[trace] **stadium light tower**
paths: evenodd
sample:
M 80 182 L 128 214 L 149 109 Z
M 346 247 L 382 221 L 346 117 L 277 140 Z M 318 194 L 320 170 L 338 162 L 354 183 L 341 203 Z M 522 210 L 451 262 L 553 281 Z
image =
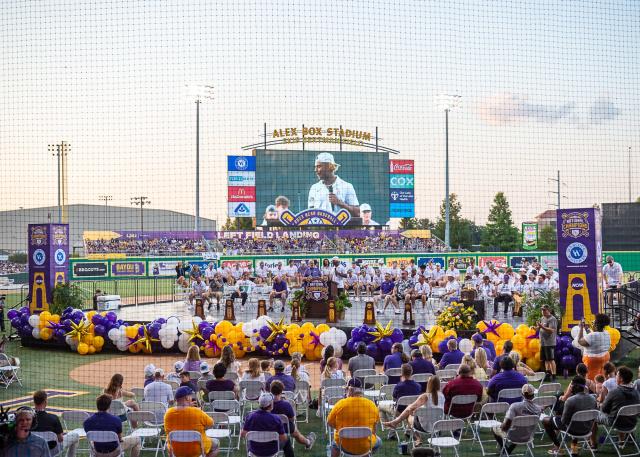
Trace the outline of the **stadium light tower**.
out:
M 205 100 L 214 100 L 213 93 L 214 87 L 209 85 L 203 85 L 193 84 L 187 86 L 190 95 L 196 98 L 195 105 L 196 103 L 196 165 L 195 170 L 196 174 L 195 193 L 195 226 L 194 228 L 196 232 L 200 232 L 200 103 Z
M 445 111 L 445 241 L 445 245 L 450 248 L 450 203 L 449 180 L 449 112 L 460 107 L 462 98 L 460 95 L 452 94 L 443 94 L 439 96 L 439 106 Z
M 58 223 L 63 223 L 63 194 L 66 194 L 66 173 L 65 169 L 66 167 L 64 162 L 67 155 L 70 150 L 70 144 L 62 141 L 58 144 L 48 144 L 48 151 L 52 153 L 52 156 L 57 157 L 57 195 L 58 217 Z M 65 176 L 64 191 L 63 188 L 63 176 Z M 66 197 L 65 199 L 65 205 L 66 203 Z
M 108 225 L 107 218 L 107 212 L 108 202 L 112 200 L 114 198 L 110 195 L 101 195 L 97 198 L 101 201 L 104 201 L 105 205 L 105 215 L 104 213 L 105 221 L 105 230 L 106 230 Z
M 143 209 L 145 205 L 147 205 L 151 204 L 151 203 L 146 196 L 139 196 L 135 197 L 131 197 L 131 204 L 133 205 L 140 206 L 140 211 L 141 229 L 141 233 L 144 233 L 144 214 Z

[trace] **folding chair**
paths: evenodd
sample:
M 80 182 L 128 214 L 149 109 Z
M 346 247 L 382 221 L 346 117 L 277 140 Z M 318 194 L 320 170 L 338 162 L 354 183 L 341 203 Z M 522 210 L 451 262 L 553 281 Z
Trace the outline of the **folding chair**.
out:
M 422 384 L 426 384 L 433 375 L 430 373 L 421 373 L 417 374 L 414 374 L 411 379 L 416 382 Z
M 451 400 L 448 411 L 446 413 L 447 419 L 462 419 L 465 423 L 467 425 L 472 429 L 471 419 L 474 414 L 474 410 L 478 399 L 476 395 L 454 395 Z M 451 412 L 454 406 L 464 406 L 469 408 L 470 413 L 466 416 L 462 417 L 456 416 L 452 416 Z M 462 436 L 460 438 L 462 441 Z
M 640 405 L 636 404 L 637 405 L 628 405 L 620 408 L 613 423 L 610 427 L 605 427 L 606 432 L 605 443 L 610 442 L 619 457 L 626 457 L 638 455 L 640 454 L 640 447 L 634 435 L 637 429 L 637 420 L 633 428 L 627 429 L 623 429 L 616 425 L 618 421 L 621 417 L 638 418 L 640 415 Z M 624 454 L 620 451 L 626 446 L 629 441 L 633 444 L 636 452 Z M 625 434 L 625 439 L 621 444 L 615 434 Z
M 556 396 L 541 396 L 533 398 L 533 403 L 540 407 L 542 411 L 539 417 L 538 428 L 537 434 L 540 434 L 540 441 L 543 441 L 546 434 L 545 430 L 542 426 L 542 421 L 547 418 L 551 417 L 553 413 L 553 408 L 557 400 Z M 552 445 L 550 444 L 544 445 L 542 444 L 538 444 L 539 447 L 547 447 Z
M 207 405 L 208 407 L 213 402 L 217 400 L 236 400 L 235 393 L 232 391 L 212 391 L 208 393 L 207 400 L 208 400 Z
M 341 379 L 323 379 L 321 382 L 321 389 L 327 388 L 330 387 L 342 387 L 346 386 L 347 382 L 344 378 L 339 378 Z
M 280 447 L 279 436 L 277 432 L 252 431 L 247 433 L 245 442 L 246 444 L 246 451 L 247 457 L 272 457 L 281 456 L 283 452 Z M 269 443 L 275 441 L 277 444 L 278 451 L 270 456 L 257 456 L 249 451 L 250 443 Z
M 236 449 L 240 449 L 239 428 L 242 422 L 241 413 L 241 406 L 238 400 L 213 400 L 210 405 L 214 412 L 225 412 L 228 417 L 228 424 L 232 432 L 232 436 L 237 436 L 238 438 Z
M 356 370 L 353 374 L 352 378 L 354 378 L 359 379 L 362 383 L 365 376 L 374 376 L 378 374 L 376 370 L 374 369 L 359 369 L 361 370 Z M 366 388 L 367 387 L 363 385 L 363 387 L 365 387 Z
M 292 409 L 296 412 L 297 417 L 300 413 L 300 407 L 302 407 L 302 411 L 304 414 L 304 419 L 299 422 L 309 422 L 309 399 L 311 391 L 311 385 L 306 381 L 296 381 L 296 387 L 294 400 L 295 408 Z
M 395 388 L 395 384 L 386 384 L 380 387 L 380 392 L 378 404 L 378 409 L 384 406 L 393 405 L 395 404 L 395 400 L 393 398 L 393 392 Z
M 415 447 L 415 435 L 419 436 L 422 439 L 426 440 L 431 437 L 433 424 L 444 419 L 444 411 L 442 408 L 434 407 L 424 407 L 424 406 L 417 409 L 414 413 L 414 422 L 411 437 L 411 441 L 412 447 Z M 423 431 L 416 429 L 416 420 L 419 424 Z
M 504 416 L 508 410 L 510 405 L 504 401 L 499 403 L 487 403 L 483 405 L 480 411 L 479 418 L 478 420 L 472 423 L 472 431 L 474 435 L 474 441 L 471 447 L 477 441 L 481 449 L 482 456 L 491 455 L 495 454 L 486 451 L 481 437 L 481 430 L 492 430 L 494 427 L 499 426 L 503 423 L 495 417 L 499 415 Z
M 205 451 L 201 436 L 199 432 L 191 430 L 181 430 L 179 431 L 174 431 L 170 432 L 167 438 L 167 443 L 169 450 L 169 457 L 176 457 L 173 451 L 173 447 L 174 443 L 198 443 L 200 450 L 200 457 L 206 457 Z
M 90 455 L 93 457 L 97 457 L 98 454 L 95 448 L 96 443 L 117 443 L 117 448 L 112 451 L 109 455 L 111 456 L 115 455 L 119 456 L 124 456 L 124 452 L 121 448 L 120 443 L 118 436 L 115 432 L 111 431 L 90 431 L 86 433 L 86 437 L 90 445 Z
M 344 387 L 339 386 L 337 387 L 328 387 L 323 390 L 322 395 L 322 403 L 318 405 L 321 409 L 321 415 L 326 424 L 326 418 L 330 410 L 333 405 L 329 403 L 329 398 L 333 398 L 338 400 L 345 397 L 345 391 Z M 334 404 L 338 401 L 334 401 L 333 404 Z
M 81 446 L 82 440 L 88 438 L 83 426 L 84 421 L 91 416 L 85 411 L 63 411 L 61 414 L 62 425 L 67 433 L 74 433 L 78 435 L 79 439 L 77 451 L 87 451 L 91 448 Z
M 139 404 L 139 411 L 145 411 L 152 412 L 155 417 L 155 421 L 151 422 L 147 422 L 147 425 L 159 427 L 164 427 L 164 417 L 167 410 L 167 406 L 164 403 L 151 401 L 144 401 Z
M 380 388 L 384 385 L 388 383 L 388 376 L 384 375 L 376 374 L 378 375 L 366 376 L 363 379 L 363 385 L 365 389 L 363 393 L 366 398 L 370 398 L 375 402 L 379 399 L 380 395 Z
M 369 449 L 367 452 L 360 454 L 351 454 L 344 450 L 341 445 L 339 446 L 340 452 L 340 457 L 360 457 L 371 456 L 373 451 L 371 446 L 371 442 L 374 436 L 370 428 L 366 427 L 346 427 L 339 430 L 338 434 L 341 444 L 344 439 L 367 439 L 369 443 Z
M 455 370 L 442 369 L 436 371 L 436 375 L 440 378 L 441 381 L 446 381 L 454 379 L 457 375 L 457 371 Z
M 594 410 L 579 411 L 573 415 L 569 424 L 566 430 L 560 430 L 560 437 L 561 441 L 559 449 L 565 449 L 567 454 L 571 454 L 570 443 L 573 439 L 580 443 L 590 451 L 592 457 L 596 457 L 593 451 L 589 445 L 588 441 L 592 434 L 592 428 L 598 417 L 599 411 L 594 409 Z M 580 427 L 590 431 L 583 435 L 575 435 L 570 432 L 573 426 L 578 423 L 584 423 L 585 425 Z
M 50 457 L 56 457 L 61 454 L 62 450 L 61 445 L 58 440 L 57 436 L 54 432 L 48 431 L 41 432 L 33 431 L 31 433 L 35 436 L 37 436 L 43 439 L 48 443 L 51 442 L 55 442 L 55 447 L 52 449 L 50 449 Z
M 412 395 L 408 396 L 399 397 L 396 401 L 395 410 L 397 416 L 400 408 L 405 408 L 412 404 L 418 399 L 419 395 Z M 398 440 L 400 436 L 399 429 L 402 433 L 408 429 L 408 424 L 403 421 L 402 427 L 393 429 L 395 433 Z
M 9 357 L 7 354 L 0 352 L 0 386 L 4 386 L 6 390 L 10 385 L 14 383 L 18 383 L 22 387 L 22 381 L 19 375 L 20 366 L 12 364 Z
M 452 370 L 456 372 L 456 374 L 460 366 L 460 364 L 449 364 L 443 368 L 446 370 Z
M 506 401 L 508 403 L 512 403 L 522 400 L 522 392 L 520 388 L 510 388 L 508 389 L 503 389 L 498 392 L 498 396 L 496 402 Z
M 337 402 L 343 399 L 344 395 L 339 397 L 323 396 L 323 419 L 325 426 L 325 432 L 329 434 L 329 426 L 327 420 L 329 412 Z
M 161 381 L 171 386 L 172 390 L 175 392 L 180 385 L 178 382 L 169 380 L 165 380 Z
M 240 383 L 239 382 L 239 377 L 237 373 L 232 371 L 227 371 L 223 379 L 232 381 L 236 384 Z
M 506 449 L 509 444 L 520 445 L 525 445 L 526 449 L 523 455 L 525 456 L 528 454 L 532 457 L 534 457 L 533 450 L 533 446 L 534 434 L 539 420 L 537 416 L 530 415 L 528 416 L 519 416 L 514 418 L 508 431 L 505 439 L 503 439 L 503 444 L 500 453 L 502 455 L 512 456 L 516 454 L 509 454 Z M 515 441 L 512 437 L 517 434 L 522 434 L 521 438 Z
M 547 395 L 556 396 L 562 393 L 562 387 L 560 383 L 548 383 L 540 386 L 535 393 L 537 397 L 538 396 L 543 396 Z
M 202 375 L 199 371 L 189 371 L 190 379 L 196 381 L 200 380 L 199 379 Z
M 247 404 L 249 407 L 249 411 L 253 411 L 253 405 L 257 403 L 258 399 L 264 388 L 264 384 L 260 381 L 256 380 L 245 380 L 239 382 L 240 394 L 240 401 L 242 405 L 242 416 L 246 415 L 246 410 Z
M 138 402 L 143 401 L 144 399 L 144 388 L 142 387 L 133 387 L 132 389 L 131 387 L 131 392 L 134 394 L 137 401 Z
M 229 427 L 229 418 L 227 414 L 223 412 L 206 412 L 212 419 L 214 423 L 214 427 L 204 430 L 208 438 L 219 440 L 226 438 L 228 441 L 228 446 L 225 448 L 220 447 L 220 450 L 226 450 L 227 456 L 229 456 L 232 445 L 232 439 L 231 430 Z
M 535 372 L 534 375 L 526 376 L 528 382 L 536 387 L 536 383 L 537 385 L 537 389 L 539 389 L 543 384 L 546 374 L 545 372 Z
M 154 413 L 149 411 L 130 411 L 126 413 L 133 436 L 140 438 L 141 442 L 141 451 L 150 450 L 150 451 L 155 450 L 155 456 L 157 457 L 159 451 L 162 451 L 162 455 L 165 456 L 164 445 L 162 438 L 162 427 L 156 425 L 156 417 Z M 156 447 L 146 447 L 144 441 L 148 439 L 156 439 Z M 132 426 L 136 423 L 136 427 Z
M 434 423 L 432 429 L 431 436 L 428 440 L 428 443 L 440 453 L 442 448 L 453 448 L 456 457 L 459 457 L 458 450 L 460 443 L 459 439 L 456 438 L 455 435 L 461 436 L 465 426 L 465 422 L 461 419 L 451 419 L 447 420 L 439 420 Z M 440 436 L 441 433 L 445 433 L 449 432 L 450 436 Z
M 392 377 L 399 378 L 401 377 L 401 368 L 389 368 L 383 373 L 389 378 L 394 378 Z

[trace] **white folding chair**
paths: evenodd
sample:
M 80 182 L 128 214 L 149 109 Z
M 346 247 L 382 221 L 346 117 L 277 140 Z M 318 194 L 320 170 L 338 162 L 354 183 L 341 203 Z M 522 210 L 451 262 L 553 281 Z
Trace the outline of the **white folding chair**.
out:
M 497 417 L 504 416 L 508 410 L 510 405 L 505 402 L 496 403 L 487 403 L 483 405 L 480 411 L 479 418 L 478 420 L 472 423 L 472 430 L 474 433 L 474 442 L 472 445 L 477 441 L 481 449 L 482 456 L 491 455 L 496 454 L 487 452 L 484 447 L 481 435 L 481 430 L 492 430 L 493 428 L 502 424 L 501 420 L 498 420 Z M 493 438 L 491 442 L 495 442 Z
M 422 384 L 426 384 L 433 375 L 430 373 L 421 373 L 417 374 L 413 374 L 411 379 L 416 382 Z
M 210 392 L 209 392 L 207 397 L 208 399 L 208 403 L 210 403 L 216 400 L 234 400 L 236 399 L 235 394 L 233 391 L 212 391 Z
M 164 417 L 168 407 L 164 403 L 151 401 L 144 401 L 139 404 L 139 411 L 148 411 L 153 413 L 155 417 L 155 421 L 145 423 L 150 426 L 164 427 Z
M 507 389 L 503 389 L 499 391 L 497 397 L 496 402 L 500 402 L 505 401 L 508 403 L 513 403 L 513 402 L 522 400 L 522 390 L 519 388 L 509 388 Z
M 295 382 L 294 401 L 296 416 L 300 415 L 301 411 L 304 415 L 304 419 L 300 421 L 303 422 L 308 423 L 309 413 L 309 402 L 311 387 L 308 381 L 299 380 Z
M 131 391 L 135 396 L 136 401 L 139 402 L 144 400 L 144 388 L 142 387 L 134 387 L 130 389 L 132 390 Z
M 338 397 L 326 396 L 323 397 L 323 419 L 325 426 L 325 432 L 329 434 L 329 426 L 327 420 L 328 415 L 330 411 L 336 403 L 344 398 L 344 394 Z
M 279 436 L 277 432 L 252 431 L 247 433 L 245 443 L 246 441 L 246 451 L 247 457 L 274 457 L 282 455 L 282 451 L 280 445 Z M 249 450 L 250 446 L 250 443 L 270 443 L 273 442 L 277 442 L 277 452 L 269 456 L 258 456 L 254 454 Z
M 513 453 L 508 453 L 506 449 L 509 444 L 520 445 L 525 445 L 526 449 L 523 455 L 525 456 L 528 454 L 532 457 L 534 457 L 533 450 L 533 445 L 534 435 L 539 419 L 536 415 L 529 415 L 527 416 L 519 416 L 514 418 L 503 442 L 500 454 L 501 455 L 513 456 Z M 517 440 L 512 437 L 517 435 L 521 435 Z
M 547 418 L 551 417 L 553 413 L 553 409 L 558 399 L 554 396 L 538 396 L 533 399 L 533 403 L 540 407 L 542 411 L 539 417 L 538 428 L 537 432 L 540 436 L 540 441 L 543 441 L 546 433 L 542 425 L 542 421 Z M 551 444 L 543 445 L 545 444 L 537 444 L 538 447 L 546 447 L 551 446 Z
M 447 420 L 441 420 L 437 421 L 433 424 L 431 436 L 428 440 L 428 443 L 440 453 L 442 448 L 453 448 L 456 457 L 459 457 L 458 450 L 458 446 L 460 445 L 460 441 L 455 435 L 461 436 L 465 426 L 465 422 L 460 419 L 449 419 Z M 448 432 L 450 436 L 441 436 L 442 433 L 446 433 Z
M 226 450 L 227 456 L 229 456 L 232 445 L 232 439 L 231 430 L 229 427 L 229 418 L 227 414 L 223 412 L 206 412 L 211 417 L 214 423 L 214 427 L 205 430 L 207 437 L 220 441 L 221 439 L 226 438 L 228 442 L 228 446 L 226 448 L 220 447 L 220 450 Z
M 62 425 L 67 433 L 74 433 L 78 435 L 79 441 L 77 449 L 79 451 L 88 451 L 90 447 L 85 447 L 81 446 L 83 440 L 85 440 L 87 436 L 83 426 L 85 420 L 89 418 L 90 414 L 85 411 L 63 411 L 61 414 Z
M 436 371 L 436 375 L 440 378 L 441 381 L 446 381 L 454 379 L 457 375 L 457 371 L 455 370 L 442 369 Z
M 444 367 L 445 370 L 452 370 L 456 372 L 457 374 L 458 368 L 459 370 L 461 364 L 449 364 Z
M 111 431 L 90 431 L 86 433 L 86 437 L 90 445 L 90 454 L 92 457 L 96 457 L 99 455 L 95 448 L 95 443 L 114 443 L 118 446 L 108 455 L 113 456 L 124 456 L 124 452 L 121 448 L 120 443 L 118 436 L 115 432 Z
M 358 379 L 359 379 L 362 383 L 365 376 L 374 376 L 378 374 L 376 370 L 374 369 L 359 369 L 361 370 L 357 370 L 354 372 L 352 377 Z M 363 387 L 367 387 L 365 386 L 363 385 Z
M 386 370 L 385 370 L 384 374 L 390 379 L 395 377 L 396 378 L 400 378 L 402 373 L 401 372 L 401 368 L 390 368 Z
M 162 455 L 165 456 L 164 445 L 162 438 L 162 427 L 155 425 L 156 421 L 156 417 L 154 413 L 149 411 L 130 411 L 126 413 L 132 435 L 141 439 L 141 451 L 154 450 L 157 457 L 159 451 L 162 451 Z M 146 447 L 145 442 L 148 439 L 156 439 L 156 447 Z M 135 423 L 137 427 L 133 427 Z
M 610 427 L 605 427 L 606 432 L 605 443 L 610 442 L 619 457 L 626 457 L 638 455 L 640 454 L 640 447 L 634 435 L 635 435 L 637 428 L 637 418 L 640 417 L 640 405 L 636 404 L 637 405 L 627 405 L 619 409 L 615 419 Z M 635 425 L 631 428 L 623 428 L 618 425 L 618 419 L 627 417 L 636 419 Z M 622 453 L 623 448 L 630 442 L 633 444 L 633 453 Z M 625 438 L 623 442 L 620 442 L 616 434 L 624 434 Z
M 227 371 L 224 377 L 225 380 L 230 380 L 237 384 L 239 383 L 239 377 L 237 373 L 233 371 Z
M 395 401 L 393 398 L 393 392 L 395 388 L 396 384 L 386 384 L 380 387 L 380 394 L 378 404 L 378 408 L 385 407 L 391 405 L 395 405 Z
M 180 385 L 178 382 L 169 380 L 165 380 L 161 381 L 171 386 L 172 390 L 175 392 Z
M 321 382 L 321 388 L 336 387 L 342 387 L 346 386 L 347 382 L 344 378 L 334 379 L 330 378 L 332 379 L 323 379 Z
M 404 410 L 407 407 L 413 403 L 418 399 L 419 395 L 412 395 L 408 396 L 404 396 L 397 399 L 395 407 L 396 415 L 400 414 L 400 409 Z M 399 441 L 400 433 L 401 432 L 407 431 L 408 425 L 404 420 L 401 427 L 397 427 L 393 429 Z
M 588 441 L 592 434 L 592 427 L 599 415 L 599 411 L 594 409 L 594 410 L 579 411 L 573 415 L 569 424 L 565 430 L 560 430 L 560 442 L 559 450 L 564 448 L 567 454 L 571 454 L 570 443 L 573 439 L 574 440 L 581 444 L 591 452 L 592 457 L 595 457 L 593 450 L 589 445 Z M 574 435 L 571 431 L 574 425 L 579 423 L 584 423 L 580 427 L 581 429 L 588 430 L 588 433 L 581 435 Z
M 199 432 L 191 430 L 182 430 L 178 431 L 173 431 L 168 434 L 167 440 L 167 444 L 169 448 L 169 457 L 175 457 L 173 450 L 174 443 L 196 443 L 199 445 L 201 457 L 206 457 L 205 451 L 201 436 Z
M 433 426 L 435 423 L 444 419 L 444 412 L 443 408 L 433 407 L 426 407 L 424 406 L 417 409 L 414 413 L 413 433 L 411 433 L 411 439 L 412 447 L 415 447 L 415 435 L 419 436 L 423 441 L 427 441 L 431 437 Z M 418 422 L 422 430 L 419 430 L 416 425 L 416 421 Z
M 16 383 L 22 387 L 22 381 L 19 374 L 20 370 L 20 366 L 12 364 L 10 359 L 8 355 L 0 351 L 0 386 L 4 386 L 6 390 L 11 384 Z
M 532 375 L 526 376 L 528 383 L 534 385 L 538 390 L 542 384 L 543 385 L 544 380 L 546 376 L 546 372 L 536 372 Z
M 50 457 L 56 457 L 61 454 L 62 450 L 56 434 L 54 432 L 48 431 L 41 432 L 35 431 L 30 432 L 35 436 L 37 436 L 45 440 L 47 444 L 51 442 L 55 442 L 55 447 L 52 449 L 50 449 Z
M 242 405 L 242 412 L 243 418 L 246 413 L 248 405 L 249 411 L 253 411 L 253 407 L 257 402 L 261 393 L 262 393 L 264 389 L 264 385 L 261 381 L 255 380 L 245 380 L 239 382 L 240 394 L 240 401 Z
M 560 383 L 548 383 L 540 386 L 535 393 L 536 393 L 536 396 L 543 396 L 547 395 L 556 396 L 562 393 L 562 387 Z
M 345 439 L 367 439 L 369 443 L 369 449 L 367 452 L 360 454 L 352 454 L 345 450 L 341 445 L 339 446 L 340 452 L 340 457 L 363 457 L 372 455 L 372 448 L 371 443 L 373 440 L 374 436 L 370 428 L 366 427 L 346 427 L 339 430 L 338 434 L 340 443 Z
M 453 418 L 462 419 L 465 423 L 465 424 L 472 428 L 471 419 L 474 414 L 474 409 L 478 399 L 477 395 L 456 395 L 452 397 L 450 402 L 448 411 L 446 413 L 447 419 L 455 419 Z M 452 413 L 453 408 L 457 406 L 458 407 L 465 407 L 469 409 L 469 413 L 465 416 L 453 416 Z M 462 441 L 462 436 L 460 438 Z
M 190 379 L 197 382 L 202 375 L 199 371 L 189 371 Z
M 364 396 L 371 399 L 375 402 L 379 399 L 380 395 L 380 388 L 384 385 L 388 383 L 388 376 L 384 375 L 376 374 L 378 375 L 365 376 L 363 379 L 364 393 L 363 391 Z
M 232 436 L 237 437 L 236 449 L 240 448 L 239 429 L 242 422 L 240 401 L 235 400 L 213 400 L 210 405 L 213 412 L 225 412 L 228 417 L 228 424 L 232 432 Z

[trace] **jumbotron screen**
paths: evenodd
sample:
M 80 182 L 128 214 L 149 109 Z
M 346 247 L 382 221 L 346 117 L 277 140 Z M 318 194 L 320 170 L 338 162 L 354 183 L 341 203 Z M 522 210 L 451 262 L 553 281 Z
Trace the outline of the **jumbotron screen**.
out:
M 267 225 L 270 219 L 277 220 L 285 205 L 295 214 L 307 209 L 322 209 L 336 214 L 343 209 L 348 210 L 355 225 L 386 225 L 389 219 L 389 157 L 387 152 L 274 150 L 256 150 L 256 216 L 258 225 Z M 367 214 L 364 222 L 359 211 L 368 209 L 372 212 Z

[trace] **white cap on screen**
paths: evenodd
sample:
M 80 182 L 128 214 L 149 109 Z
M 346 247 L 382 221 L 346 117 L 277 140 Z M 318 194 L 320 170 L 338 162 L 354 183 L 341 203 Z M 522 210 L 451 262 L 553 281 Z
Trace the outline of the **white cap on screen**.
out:
M 329 163 L 334 165 L 337 167 L 341 166 L 340 165 L 336 163 L 332 154 L 324 152 L 317 155 L 315 160 L 315 164 L 322 163 Z
M 367 211 L 371 212 L 372 210 L 370 205 L 366 203 L 364 203 L 360 205 L 360 211 L 363 212 Z

